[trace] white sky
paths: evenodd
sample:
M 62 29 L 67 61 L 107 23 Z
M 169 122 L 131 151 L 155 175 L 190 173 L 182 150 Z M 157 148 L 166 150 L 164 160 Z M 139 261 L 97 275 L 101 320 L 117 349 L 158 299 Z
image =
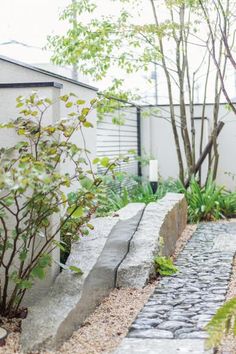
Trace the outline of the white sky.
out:
M 2 42 L 11 39 L 25 42 L 29 44 L 42 47 L 46 44 L 47 35 L 53 32 L 58 33 L 62 31 L 65 25 L 62 21 L 58 21 L 59 12 L 69 3 L 69 0 L 0 0 L 1 7 L 0 16 L 0 41 Z
M 14 59 L 31 63 L 39 63 L 48 62 L 50 58 L 50 53 L 43 52 L 37 49 L 27 48 L 15 45 L 11 46 L 5 46 L 1 44 L 10 40 L 14 40 L 25 43 L 29 45 L 43 48 L 47 42 L 47 36 L 51 34 L 61 34 L 66 32 L 66 25 L 65 21 L 59 21 L 59 15 L 62 11 L 72 0 L 0 0 L 0 49 L 0 54 L 8 56 Z M 145 19 L 150 18 L 150 10 L 147 5 L 141 15 Z M 142 74 L 139 78 L 139 86 L 143 86 Z M 133 80 L 129 80 L 126 86 L 133 86 Z M 112 12 L 116 13 L 118 9 L 117 10 L 113 4 Z M 102 11 L 106 12 L 106 6 L 101 6 Z M 98 0 L 105 5 L 106 0 Z M 151 96 L 153 93 L 153 86 L 150 90 Z M 101 82 L 97 84 L 101 89 Z M 142 21 L 140 17 L 137 22 Z M 196 58 L 198 57 L 198 53 L 196 53 Z M 111 12 L 111 8 L 107 11 Z M 191 57 L 194 58 L 195 54 Z M 195 47 L 195 53 L 197 50 Z

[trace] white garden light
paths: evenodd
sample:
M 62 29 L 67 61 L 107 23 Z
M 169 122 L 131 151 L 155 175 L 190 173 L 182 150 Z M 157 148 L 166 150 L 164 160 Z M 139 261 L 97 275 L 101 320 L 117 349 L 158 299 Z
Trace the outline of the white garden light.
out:
M 149 163 L 149 180 L 151 187 L 153 191 L 153 193 L 156 193 L 158 185 L 158 161 L 156 160 L 150 160 Z

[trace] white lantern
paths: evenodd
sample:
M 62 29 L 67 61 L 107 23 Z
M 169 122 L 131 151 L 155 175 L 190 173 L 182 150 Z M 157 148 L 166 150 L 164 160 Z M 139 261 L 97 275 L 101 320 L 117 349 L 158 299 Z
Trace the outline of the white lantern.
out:
M 158 182 L 158 161 L 156 160 L 150 160 L 149 165 L 149 181 L 152 182 Z

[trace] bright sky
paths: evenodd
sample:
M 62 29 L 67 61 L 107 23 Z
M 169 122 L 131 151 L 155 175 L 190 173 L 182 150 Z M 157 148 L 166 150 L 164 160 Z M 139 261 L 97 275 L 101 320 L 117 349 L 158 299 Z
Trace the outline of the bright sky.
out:
M 0 23 L 0 40 L 1 42 L 12 39 L 25 42 L 32 45 L 43 46 L 46 44 L 46 39 L 47 35 L 53 32 L 56 33 L 63 31 L 64 23 L 58 20 L 59 13 L 69 2 L 69 0 L 1 0 Z
M 8 56 L 12 58 L 31 63 L 42 63 L 49 62 L 50 58 L 50 53 L 43 52 L 36 47 L 44 47 L 47 42 L 47 36 L 51 34 L 61 34 L 66 32 L 66 23 L 63 21 L 59 21 L 59 15 L 62 11 L 72 0 L 0 0 L 1 7 L 0 16 L 0 54 Z M 1 44 L 10 40 L 15 40 L 35 47 L 37 48 L 29 48 L 16 45 L 7 46 Z M 150 19 L 150 9 L 147 5 L 142 13 L 143 19 Z M 120 12 L 113 4 L 112 12 L 116 13 Z M 133 86 L 133 80 L 129 80 L 127 86 Z M 106 11 L 106 6 L 101 6 L 102 12 Z M 196 58 L 198 57 L 198 49 L 196 46 L 195 51 L 197 51 Z M 104 3 L 106 3 L 106 0 L 98 0 Z M 143 20 L 137 19 L 137 15 L 135 19 L 139 22 Z M 143 86 L 143 83 L 139 82 L 139 86 Z M 193 59 L 196 55 L 192 55 Z M 152 94 L 153 88 L 152 86 L 151 93 Z M 142 74 L 140 78 L 142 81 Z

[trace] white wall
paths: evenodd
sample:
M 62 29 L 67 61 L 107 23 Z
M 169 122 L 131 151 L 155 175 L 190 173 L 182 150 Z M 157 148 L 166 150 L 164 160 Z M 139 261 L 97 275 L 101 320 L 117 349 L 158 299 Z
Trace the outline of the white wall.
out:
M 12 83 L 47 82 L 56 82 L 64 85 L 60 91 L 60 95 L 67 94 L 71 92 L 75 93 L 81 100 L 85 100 L 88 105 L 91 100 L 96 97 L 96 90 L 91 89 L 65 80 L 53 77 L 49 75 L 43 74 L 39 72 L 5 61 L 0 58 L 0 83 Z M 84 130 L 85 137 L 87 142 L 87 147 L 91 154 L 91 160 L 96 156 L 96 110 L 90 113 L 89 117 L 95 128 L 89 128 Z M 65 116 L 67 111 L 68 111 L 63 104 L 61 104 L 60 113 L 61 117 Z M 21 89 L 17 89 L 15 97 L 19 96 L 21 93 Z
M 141 123 L 141 131 L 142 151 L 151 156 L 158 159 L 161 177 L 165 179 L 170 177 L 174 178 L 178 178 L 178 165 L 172 129 L 169 120 L 170 118 L 169 105 L 157 106 L 158 112 L 155 112 L 155 117 L 151 113 L 150 107 L 144 110 L 150 112 L 150 118 L 142 118 Z M 236 163 L 234 158 L 234 154 L 236 150 L 236 118 L 234 114 L 226 109 L 224 104 L 220 104 L 219 119 L 225 122 L 225 126 L 221 132 L 218 140 L 220 157 L 217 181 L 220 185 L 224 185 L 229 189 L 234 190 L 236 189 Z M 205 117 L 206 117 L 205 124 L 204 142 L 203 149 L 207 143 L 212 126 L 213 108 L 213 104 L 208 104 L 206 108 Z M 201 125 L 201 121 L 196 119 L 195 118 L 196 136 L 196 142 L 197 152 L 199 149 L 199 141 Z M 201 117 L 202 111 L 202 105 L 195 105 L 194 112 L 194 117 L 196 118 Z M 206 175 L 208 167 L 207 158 L 203 166 L 203 175 Z M 142 172 L 147 176 L 149 170 L 145 167 Z M 177 104 L 175 107 L 176 114 L 179 115 L 179 107 Z M 231 176 L 227 175 L 226 172 L 230 172 Z M 198 152 L 197 157 L 199 157 L 199 152 Z

